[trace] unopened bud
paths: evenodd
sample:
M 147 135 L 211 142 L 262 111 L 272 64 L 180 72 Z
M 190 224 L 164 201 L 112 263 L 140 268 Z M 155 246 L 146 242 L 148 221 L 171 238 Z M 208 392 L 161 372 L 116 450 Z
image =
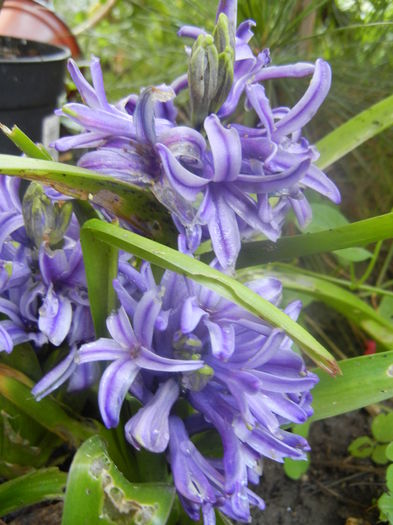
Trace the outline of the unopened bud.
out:
M 193 120 L 196 126 L 200 125 L 209 112 L 210 101 L 215 94 L 217 89 L 218 67 L 218 54 L 212 35 L 200 35 L 193 46 L 190 61 L 188 74 L 189 78 L 189 82 L 191 105 Z
M 212 36 L 204 34 L 199 35 L 192 48 L 188 74 L 193 124 L 197 127 L 201 125 L 207 115 L 218 110 L 229 94 L 233 81 L 234 57 L 234 35 L 232 39 L 227 16 L 223 12 L 219 16 Z
M 22 209 L 27 235 L 38 248 L 44 241 L 48 242 L 50 246 L 54 246 L 62 240 L 67 229 L 72 215 L 72 204 L 55 202 L 54 205 L 45 193 L 41 185 L 33 182 L 29 186 L 25 193 L 23 200 Z

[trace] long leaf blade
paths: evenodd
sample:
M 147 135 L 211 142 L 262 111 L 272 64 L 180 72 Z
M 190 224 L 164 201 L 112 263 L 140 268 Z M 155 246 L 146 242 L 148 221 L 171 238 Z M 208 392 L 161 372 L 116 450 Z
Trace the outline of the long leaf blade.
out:
M 352 118 L 317 142 L 316 146 L 320 153 L 317 165 L 323 170 L 357 147 L 361 144 L 384 130 L 393 124 L 393 95 L 391 95 Z
M 66 473 L 60 471 L 57 467 L 38 470 L 4 483 L 0 484 L 0 516 L 4 516 L 14 511 L 43 501 L 63 499 L 67 476 Z
M 113 279 L 117 276 L 118 250 L 110 244 L 102 242 L 88 231 L 86 231 L 83 238 L 82 247 L 88 288 L 89 302 L 95 328 L 96 337 L 102 337 L 106 335 L 106 319 L 114 308 L 116 303 L 116 295 L 112 283 Z M 100 256 L 96 256 L 99 252 Z
M 81 525 L 90 524 L 110 525 L 127 523 L 132 524 L 142 523 L 146 525 L 164 525 L 168 519 L 173 504 L 175 493 L 174 487 L 163 483 L 152 484 L 148 483 L 142 484 L 130 483 L 117 468 L 109 456 L 103 441 L 97 436 L 93 436 L 82 445 L 75 456 L 68 477 L 64 506 L 62 525 Z
M 283 237 L 275 243 L 268 241 L 257 241 L 244 244 L 237 265 L 239 269 L 257 264 L 280 261 L 287 261 L 295 258 L 319 253 L 323 253 L 356 246 L 364 246 L 377 241 L 393 238 L 393 212 L 359 221 L 337 228 L 320 232 Z
M 273 265 L 266 268 L 254 267 L 245 269 L 238 272 L 238 277 L 242 280 L 248 280 L 252 277 L 254 278 L 268 275 L 276 278 L 280 280 L 285 288 L 306 294 L 319 300 L 330 306 L 350 320 L 371 336 L 377 342 L 390 349 L 393 345 L 393 327 L 391 323 L 379 314 L 371 307 L 354 294 L 338 286 L 323 279 L 308 275 L 294 269 L 290 269 L 281 270 Z
M 338 415 L 370 405 L 393 397 L 393 350 L 386 352 L 339 361 L 343 376 L 332 378 L 315 370 L 320 379 L 319 383 L 315 386 L 312 392 L 314 413 L 312 421 Z
M 336 362 L 329 352 L 305 330 L 280 310 L 234 279 L 216 270 L 201 262 L 170 248 L 123 229 L 115 225 L 92 219 L 85 224 L 81 231 L 81 243 L 85 243 L 85 235 L 94 235 L 97 239 L 108 243 L 148 261 L 160 267 L 182 274 L 215 291 L 222 296 L 241 306 L 255 315 L 262 318 L 286 331 L 291 338 L 296 341 L 317 364 L 333 374 L 339 373 Z M 100 256 L 97 251 L 96 256 Z
M 77 420 L 68 415 L 65 411 L 56 401 L 49 397 L 45 398 L 38 403 L 31 394 L 31 389 L 34 383 L 22 373 L 3 364 L 0 364 L 0 394 L 26 414 L 45 428 L 73 446 L 75 446 L 89 437 L 97 430 L 93 426 L 85 425 Z
M 15 176 L 39 182 L 53 187 L 64 194 L 82 200 L 87 200 L 112 212 L 118 217 L 127 221 L 144 234 L 159 240 L 174 240 L 175 236 L 172 222 L 166 210 L 160 206 L 151 193 L 134 185 L 78 167 L 51 161 L 6 155 L 0 155 L 0 174 Z

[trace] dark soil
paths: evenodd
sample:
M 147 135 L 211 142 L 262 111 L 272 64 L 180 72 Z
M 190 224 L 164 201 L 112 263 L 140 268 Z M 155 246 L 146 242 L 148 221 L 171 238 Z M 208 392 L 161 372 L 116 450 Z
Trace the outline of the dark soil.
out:
M 258 525 L 376 525 L 379 521 L 375 501 L 384 490 L 385 469 L 374 464 L 368 459 L 352 458 L 347 451 L 349 444 L 357 437 L 370 434 L 371 417 L 363 410 L 314 423 L 311 427 L 309 441 L 312 448 L 310 469 L 299 481 L 293 481 L 287 478 L 281 465 L 270 461 L 266 461 L 262 482 L 257 491 L 266 501 L 266 511 L 255 513 L 254 523 Z
M 36 57 L 40 55 L 40 50 L 36 47 L 34 47 L 33 43 L 23 39 L 17 39 L 3 36 L 0 40 L 0 58 L 3 59 L 10 60 L 22 57 L 28 58 L 32 57 Z

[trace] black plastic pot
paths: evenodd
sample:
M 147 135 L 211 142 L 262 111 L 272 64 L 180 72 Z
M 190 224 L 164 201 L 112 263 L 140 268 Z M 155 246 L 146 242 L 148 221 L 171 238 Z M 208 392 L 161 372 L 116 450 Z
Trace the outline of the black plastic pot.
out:
M 33 41 L 0 36 L 0 122 L 11 128 L 15 123 L 33 140 L 37 142 L 48 142 L 55 138 L 59 123 L 53 118 L 53 111 L 57 107 L 59 98 L 64 88 L 64 78 L 66 63 L 70 53 L 68 49 Z M 0 136 L 0 153 L 15 153 L 19 152 L 6 137 Z

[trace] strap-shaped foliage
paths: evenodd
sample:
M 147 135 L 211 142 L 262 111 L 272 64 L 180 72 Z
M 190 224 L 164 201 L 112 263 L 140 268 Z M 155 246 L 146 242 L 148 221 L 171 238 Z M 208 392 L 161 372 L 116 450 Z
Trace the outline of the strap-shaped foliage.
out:
M 387 349 L 393 348 L 393 327 L 391 323 L 365 302 L 360 299 L 357 295 L 320 277 L 312 276 L 294 268 L 289 269 L 288 267 L 282 268 L 272 265 L 267 268 L 255 267 L 246 268 L 238 272 L 238 277 L 243 281 L 268 275 L 279 279 L 282 283 L 284 288 L 305 294 L 323 302 L 333 308 L 362 329 L 371 336 L 374 340 L 382 345 Z
M 168 212 L 158 202 L 149 191 L 140 188 L 134 185 L 78 167 L 52 161 L 7 155 L 0 155 L 0 174 L 20 177 L 28 180 L 40 182 L 45 185 L 51 186 L 63 194 L 101 206 L 118 217 L 127 221 L 135 228 L 146 236 L 170 243 L 174 241 L 174 228 Z
M 92 436 L 80 447 L 75 456 L 68 477 L 65 498 L 62 525 L 84 525 L 88 524 L 105 525 L 113 525 L 125 523 L 143 525 L 156 525 L 166 523 L 172 507 L 175 495 L 175 490 L 173 486 L 162 483 L 148 483 L 142 484 L 130 483 L 118 469 L 110 457 L 103 441 L 99 436 Z
M 340 126 L 327 135 L 315 145 L 320 153 L 320 157 L 316 164 L 323 170 L 369 139 L 386 129 L 393 124 L 393 94 L 363 111 Z
M 87 272 L 100 282 L 102 287 L 106 288 L 105 275 L 99 275 L 99 268 L 95 262 L 99 257 L 103 257 L 98 241 L 104 242 L 144 259 L 160 267 L 182 274 L 215 291 L 222 296 L 241 306 L 255 315 L 262 318 L 286 331 L 318 365 L 334 375 L 339 372 L 336 362 L 329 352 L 305 330 L 275 306 L 232 278 L 193 258 L 168 247 L 116 226 L 93 218 L 85 224 L 81 231 L 81 239 L 84 253 L 89 253 L 89 257 L 85 262 Z M 100 298 L 92 295 L 90 288 L 89 295 L 91 304 Z
M 2 517 L 11 512 L 30 505 L 50 500 L 63 499 L 67 476 L 67 474 L 55 467 L 54 467 L 31 472 L 14 480 L 0 484 L 0 516 Z

